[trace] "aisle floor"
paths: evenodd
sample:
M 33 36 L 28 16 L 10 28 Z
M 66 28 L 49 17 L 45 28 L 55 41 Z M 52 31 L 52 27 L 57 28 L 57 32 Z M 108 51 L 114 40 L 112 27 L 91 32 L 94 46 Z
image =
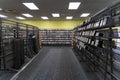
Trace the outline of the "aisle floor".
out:
M 88 76 L 79 62 L 71 48 L 72 47 L 45 47 L 43 48 L 42 48 L 40 52 L 36 57 L 23 71 L 18 74 L 19 75 L 14 76 L 14 79 L 12 80 L 91 80 L 87 78 L 91 77 L 92 76 Z M 95 79 L 93 80 L 97 80 L 99 79 Z

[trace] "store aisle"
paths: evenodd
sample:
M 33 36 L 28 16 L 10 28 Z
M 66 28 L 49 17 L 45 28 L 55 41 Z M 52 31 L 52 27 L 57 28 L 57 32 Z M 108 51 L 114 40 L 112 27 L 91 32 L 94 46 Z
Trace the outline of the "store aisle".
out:
M 42 48 L 40 52 L 36 58 L 20 73 L 17 75 L 16 76 L 13 80 L 88 80 L 82 68 L 73 52 L 71 48 L 69 47 L 45 47 L 43 48 Z

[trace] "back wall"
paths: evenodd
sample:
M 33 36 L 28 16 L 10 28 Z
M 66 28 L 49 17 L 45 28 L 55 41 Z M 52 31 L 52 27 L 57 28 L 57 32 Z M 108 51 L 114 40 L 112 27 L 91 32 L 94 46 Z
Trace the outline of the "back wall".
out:
M 48 20 L 50 21 L 46 20 L 48 21 L 44 20 L 36 20 L 32 21 L 28 20 L 23 20 L 25 21 L 20 21 L 20 22 L 32 25 L 36 26 L 40 29 L 68 29 L 66 30 L 71 29 L 72 29 L 82 22 L 84 21 L 81 20 L 55 20 L 57 21 L 53 20 Z

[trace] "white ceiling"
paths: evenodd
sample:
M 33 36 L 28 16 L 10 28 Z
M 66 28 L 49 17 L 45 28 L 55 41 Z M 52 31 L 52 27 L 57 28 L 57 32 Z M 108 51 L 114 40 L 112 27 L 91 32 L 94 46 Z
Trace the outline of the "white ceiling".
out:
M 91 13 L 90 16 L 94 15 L 96 13 L 104 8 L 117 2 L 120 1 L 120 0 L 0 0 L 0 8 L 4 9 L 1 12 L 0 10 L 0 14 L 4 14 L 5 15 L 9 17 L 7 18 L 16 19 L 15 16 L 20 16 L 25 17 L 21 15 L 23 14 L 21 13 L 28 13 L 34 16 L 33 18 L 28 18 L 24 17 L 28 20 L 36 20 L 41 19 L 41 16 L 46 16 L 50 19 L 48 20 L 56 20 L 65 19 L 67 15 L 68 16 L 73 16 L 73 19 L 83 19 L 85 18 L 80 18 L 80 15 L 83 13 Z M 32 2 L 36 4 L 39 8 L 41 10 L 37 10 L 35 11 L 30 10 L 22 4 L 24 2 Z M 81 4 L 79 8 L 77 9 L 79 10 L 68 10 L 69 1 L 70 2 L 81 2 Z M 51 13 L 60 13 L 61 17 L 57 18 L 52 17 Z

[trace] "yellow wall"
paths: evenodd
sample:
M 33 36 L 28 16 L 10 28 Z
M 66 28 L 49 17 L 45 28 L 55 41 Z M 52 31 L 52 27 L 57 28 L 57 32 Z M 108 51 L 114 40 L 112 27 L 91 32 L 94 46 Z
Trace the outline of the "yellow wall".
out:
M 72 29 L 82 22 L 82 20 L 56 20 L 58 21 L 52 20 L 48 21 L 44 20 L 43 21 L 37 20 L 33 21 L 20 21 L 20 22 L 32 25 L 39 27 L 39 29 Z

